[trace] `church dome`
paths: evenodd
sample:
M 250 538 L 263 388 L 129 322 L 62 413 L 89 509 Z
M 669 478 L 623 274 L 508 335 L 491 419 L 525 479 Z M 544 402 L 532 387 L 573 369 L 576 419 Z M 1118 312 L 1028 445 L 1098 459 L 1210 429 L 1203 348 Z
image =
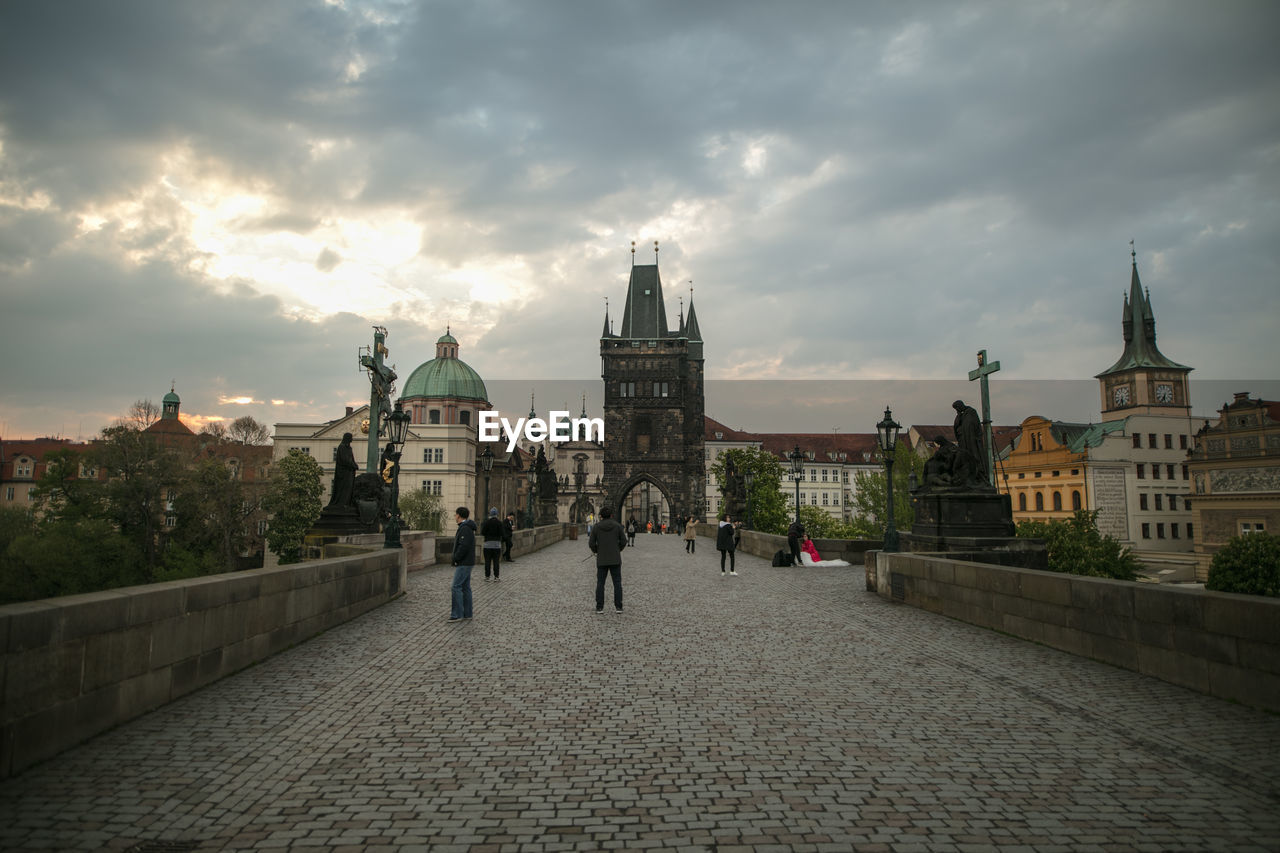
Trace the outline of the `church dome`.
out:
M 422 364 L 413 371 L 405 383 L 401 395 L 402 399 L 419 398 L 438 398 L 460 400 L 473 400 L 488 403 L 487 390 L 483 381 L 476 371 L 458 357 L 458 341 L 448 332 L 437 340 L 437 357 Z
M 162 399 L 162 403 L 169 404 L 167 403 L 180 404 L 180 399 L 172 387 L 170 391 Z

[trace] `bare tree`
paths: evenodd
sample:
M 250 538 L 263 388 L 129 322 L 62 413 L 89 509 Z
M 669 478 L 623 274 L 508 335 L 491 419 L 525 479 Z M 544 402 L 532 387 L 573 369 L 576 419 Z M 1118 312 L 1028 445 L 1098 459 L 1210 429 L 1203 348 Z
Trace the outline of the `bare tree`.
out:
M 210 421 L 204 425 L 200 431 L 199 435 L 209 438 L 216 442 L 221 442 L 227 440 L 228 436 L 228 428 L 220 421 Z
M 116 425 L 140 431 L 146 429 L 158 420 L 160 416 L 160 408 L 148 398 L 135 401 L 129 408 L 124 417 L 117 420 Z
M 268 428 L 249 415 L 245 415 L 232 422 L 228 432 L 231 439 L 246 445 L 264 446 L 270 443 L 271 436 Z

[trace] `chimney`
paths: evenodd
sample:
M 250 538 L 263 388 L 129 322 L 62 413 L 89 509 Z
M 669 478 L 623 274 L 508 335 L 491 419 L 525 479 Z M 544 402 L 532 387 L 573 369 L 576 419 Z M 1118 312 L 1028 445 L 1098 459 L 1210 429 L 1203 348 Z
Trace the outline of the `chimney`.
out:
M 346 406 L 346 410 L 345 415 L 348 416 L 352 415 L 354 410 L 352 406 Z

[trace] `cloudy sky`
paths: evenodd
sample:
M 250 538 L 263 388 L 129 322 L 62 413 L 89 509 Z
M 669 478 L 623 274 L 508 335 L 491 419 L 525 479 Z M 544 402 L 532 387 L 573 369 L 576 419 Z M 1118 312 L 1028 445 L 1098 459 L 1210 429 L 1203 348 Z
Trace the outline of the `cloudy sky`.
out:
M 159 399 L 174 381 L 192 424 L 249 413 L 266 423 L 330 419 L 368 395 L 356 353 L 381 323 L 402 378 L 428 358 L 448 324 L 481 376 L 521 390 L 531 380 L 570 380 L 599 397 L 598 337 L 606 298 L 622 303 L 633 239 L 645 264 L 657 239 L 671 322 L 692 281 L 712 379 L 860 380 L 963 379 L 980 347 L 1002 362 L 1001 381 L 1078 380 L 1088 392 L 1070 407 L 1052 391 L 1038 407 L 1048 417 L 1097 418 L 1091 377 L 1120 356 L 1119 314 L 1129 277 L 1131 238 L 1156 311 L 1161 350 L 1205 379 L 1275 380 L 1280 359 L 1280 5 L 1273 2 L 752 3 L 748 2 L 78 2 L 4 3 L 0 18 L 0 436 L 91 436 L 139 398 Z M 867 431 L 862 410 L 841 421 L 837 408 L 793 429 Z M 713 410 L 742 429 L 777 428 Z M 996 413 L 1006 423 L 1035 412 Z M 1194 400 L 1207 413 L 1222 400 Z

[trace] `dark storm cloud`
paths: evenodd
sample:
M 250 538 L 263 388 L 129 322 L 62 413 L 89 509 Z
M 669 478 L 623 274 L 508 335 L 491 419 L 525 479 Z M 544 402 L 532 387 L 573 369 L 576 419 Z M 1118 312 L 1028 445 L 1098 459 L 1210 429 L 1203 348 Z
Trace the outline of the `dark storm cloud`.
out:
M 315 348 L 363 344 L 368 324 L 427 314 L 432 329 L 401 327 L 400 357 L 424 361 L 450 318 L 468 359 L 484 376 L 596 377 L 602 297 L 624 298 L 630 239 L 646 250 L 658 237 L 673 324 L 679 295 L 692 278 L 712 376 L 771 369 L 776 376 L 961 375 L 984 346 L 1015 376 L 1090 377 L 1118 356 L 1120 300 L 1129 283 L 1128 239 L 1136 239 L 1142 280 L 1152 289 L 1163 351 L 1208 376 L 1271 372 L 1280 354 L 1273 319 L 1280 311 L 1277 217 L 1280 71 L 1273 44 L 1280 13 L 1276 4 L 1056 3 L 874 4 L 119 2 L 8 5 L 0 35 L 0 268 L 18 299 L 0 322 L 8 348 L 31 342 L 24 317 L 76 361 L 53 372 L 73 389 L 90 345 L 119 355 L 116 328 L 155 343 L 188 342 L 192 371 L 212 363 L 230 391 L 292 400 L 334 397 L 332 374 L 316 367 Z M 406 294 L 391 317 L 304 322 L 250 280 L 238 293 L 205 279 L 182 212 L 152 200 L 137 224 L 81 234 L 80 211 L 148 197 L 176 150 L 197 175 L 255 189 L 267 206 L 234 222 L 239 235 L 313 235 L 327 224 L 383 210 L 405 211 L 420 225 L 420 253 L 442 269 L 520 262 L 530 275 L 506 303 L 466 303 L 466 291 L 432 280 L 397 281 Z M 336 243 L 304 257 L 322 272 L 348 271 L 356 255 Z M 119 369 L 94 386 L 130 400 L 149 391 Z M 269 362 L 299 393 L 267 388 L 257 369 Z M 11 370 L 5 394 L 35 384 Z M 145 312 L 176 329 L 171 342 Z

